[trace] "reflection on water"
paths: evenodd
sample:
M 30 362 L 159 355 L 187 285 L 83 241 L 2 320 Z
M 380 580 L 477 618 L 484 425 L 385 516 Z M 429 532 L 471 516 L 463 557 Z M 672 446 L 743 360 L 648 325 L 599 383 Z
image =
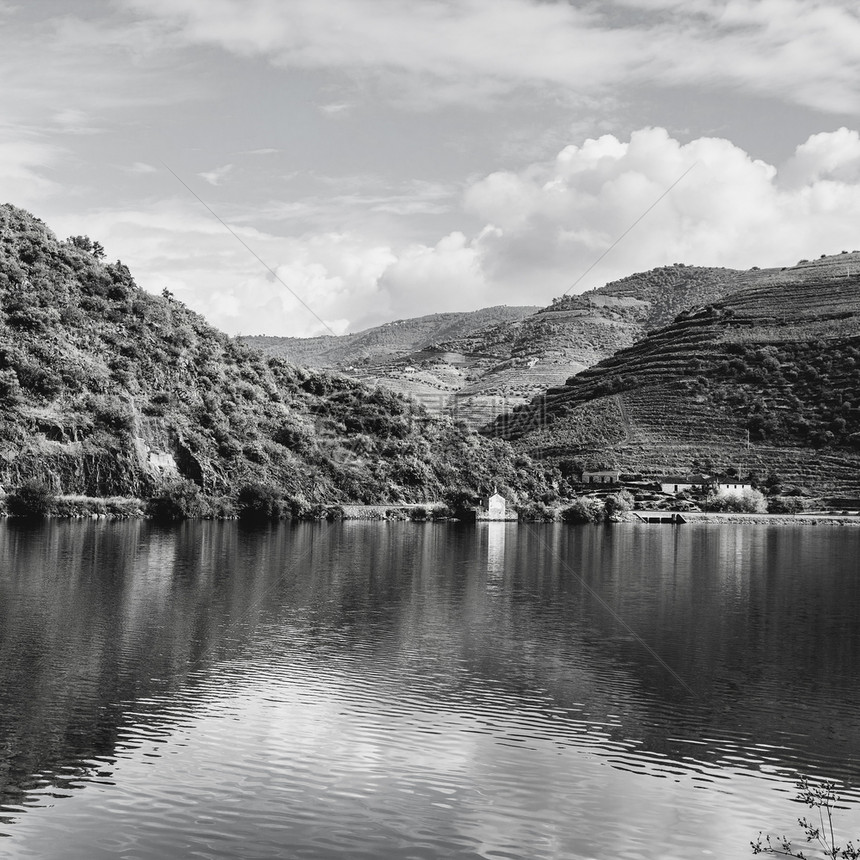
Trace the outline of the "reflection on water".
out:
M 478 525 L 480 532 L 486 535 L 487 547 L 487 575 L 494 578 L 502 575 L 504 571 L 505 539 L 507 527 L 514 528 L 503 522 L 486 521 Z
M 345 523 L 244 531 L 234 524 L 190 523 L 170 531 L 135 523 L 51 523 L 34 530 L 0 526 L 0 782 L 2 847 L 12 858 L 125 857 L 512 857 L 535 858 L 743 856 L 759 828 L 789 828 L 797 813 L 788 801 L 796 771 L 857 782 L 860 733 L 860 587 L 857 566 L 860 530 L 693 526 L 679 528 Z M 689 685 L 685 690 L 635 638 L 640 637 Z M 852 807 L 843 817 L 860 832 L 860 817 Z

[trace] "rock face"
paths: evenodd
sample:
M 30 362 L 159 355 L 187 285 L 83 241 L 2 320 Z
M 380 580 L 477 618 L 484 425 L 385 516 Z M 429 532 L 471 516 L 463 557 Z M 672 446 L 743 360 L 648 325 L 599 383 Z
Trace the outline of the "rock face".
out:
M 819 493 L 851 498 L 860 494 L 860 274 L 848 275 L 847 258 L 854 273 L 860 273 L 860 254 L 830 258 L 786 272 L 756 274 L 764 283 L 733 293 L 717 303 L 683 312 L 674 322 L 552 389 L 488 430 L 512 441 L 529 454 L 584 467 L 598 462 L 627 472 L 655 474 L 699 468 L 715 472 L 734 466 L 744 473 L 773 474 L 783 483 L 804 486 Z
M 32 478 L 50 485 L 56 493 L 148 497 L 172 479 L 192 480 L 208 497 L 233 496 L 243 482 L 263 482 L 302 502 L 397 502 L 441 499 L 449 489 L 478 493 L 496 480 L 525 497 L 547 489 L 535 470 L 500 440 L 488 441 L 447 421 L 432 421 L 422 409 L 394 394 L 333 373 L 303 370 L 279 358 L 264 355 L 218 331 L 170 295 L 153 296 L 138 288 L 122 262 L 104 264 L 100 247 L 83 236 L 60 242 L 39 219 L 9 205 L 0 207 L 0 484 L 9 490 Z

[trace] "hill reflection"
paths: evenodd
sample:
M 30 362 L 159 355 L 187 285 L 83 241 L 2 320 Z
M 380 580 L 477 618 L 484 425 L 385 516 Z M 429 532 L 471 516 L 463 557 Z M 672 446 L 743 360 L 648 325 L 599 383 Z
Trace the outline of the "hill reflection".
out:
M 402 702 L 405 709 L 471 722 L 476 732 L 499 728 L 499 742 L 522 743 L 535 736 L 588 750 L 619 769 L 659 776 L 691 771 L 711 783 L 739 770 L 771 775 L 804 771 L 857 782 L 860 696 L 860 583 L 856 574 L 860 531 L 748 527 L 487 527 L 364 523 L 286 525 L 246 532 L 234 524 L 192 523 L 167 531 L 142 523 L 49 523 L 35 530 L 0 525 L 0 800 L 8 824 L 27 808 L 91 782 L 111 782 L 118 759 L 141 747 L 163 744 L 207 709 L 226 708 L 231 696 L 261 695 L 268 682 L 352 689 L 355 696 Z M 690 687 L 685 690 L 636 639 L 640 636 Z

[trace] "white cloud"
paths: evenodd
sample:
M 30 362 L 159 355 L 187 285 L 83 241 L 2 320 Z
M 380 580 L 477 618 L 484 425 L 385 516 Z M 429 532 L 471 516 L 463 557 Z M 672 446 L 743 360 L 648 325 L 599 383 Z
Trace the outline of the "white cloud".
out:
M 140 174 L 150 174 L 157 173 L 158 169 L 153 165 L 143 162 L 138 162 L 133 163 L 128 170 L 133 173 Z
M 334 117 L 343 116 L 349 113 L 353 105 L 346 102 L 334 102 L 320 105 L 319 109 L 325 116 Z
M 852 0 L 734 0 L 730 3 L 714 0 L 622 0 L 579 6 L 569 3 L 528 0 L 472 0 L 458 4 L 439 0 L 414 0 L 408 4 L 379 0 L 291 0 L 290 4 L 266 0 L 127 0 L 127 5 L 143 17 L 153 16 L 176 36 L 196 44 L 214 44 L 243 57 L 264 56 L 276 65 L 310 69 L 340 69 L 377 78 L 393 93 L 406 89 L 416 103 L 488 100 L 522 84 L 583 95 L 631 80 L 677 86 L 742 88 L 748 92 L 778 96 L 790 102 L 843 113 L 860 109 L 860 10 Z
M 144 212 L 104 210 L 81 222 L 51 223 L 61 235 L 86 233 L 102 241 L 111 256 L 123 258 L 142 285 L 158 293 L 164 286 L 227 332 L 305 335 L 364 328 L 396 318 L 500 304 L 548 304 L 630 229 L 576 289 L 583 290 L 638 271 L 675 262 L 740 268 L 791 265 L 798 259 L 857 247 L 860 213 L 860 134 L 844 128 L 810 137 L 781 168 L 755 159 L 728 140 L 702 137 L 683 144 L 661 128 L 645 128 L 623 140 L 607 135 L 564 147 L 555 158 L 538 161 L 516 171 L 498 171 L 472 182 L 463 196 L 459 219 L 477 227 L 450 231 L 435 242 L 379 242 L 354 218 L 348 227 L 332 229 L 324 221 L 298 220 L 272 218 L 272 233 L 248 225 L 253 212 L 220 213 L 248 246 L 277 273 L 281 283 L 216 221 L 189 200 L 166 201 Z M 443 188 L 420 186 L 415 193 L 443 194 Z M 659 199 L 692 165 L 696 165 L 664 198 Z
M 59 147 L 37 140 L 10 135 L 0 135 L 0 186 L 6 201 L 28 209 L 58 189 L 58 185 L 50 176 L 50 170 L 61 156 L 63 152 Z
M 196 174 L 208 183 L 214 186 L 220 185 L 233 168 L 233 164 L 225 164 L 210 171 L 202 172 Z
M 560 294 L 676 182 L 691 165 L 696 165 L 619 243 L 578 289 L 673 261 L 734 267 L 785 265 L 796 257 L 857 246 L 856 224 L 860 213 L 860 142 L 856 133 L 844 129 L 814 136 L 799 147 L 785 169 L 792 181 L 783 183 L 776 167 L 754 159 L 729 141 L 704 137 L 683 145 L 662 129 L 642 129 L 623 142 L 609 135 L 564 148 L 553 161 L 535 163 L 520 171 L 494 173 L 473 184 L 465 194 L 464 207 L 498 230 L 488 230 L 474 243 L 486 278 L 503 289 L 531 281 L 545 301 L 548 293 Z
M 794 156 L 781 172 L 783 181 L 790 186 L 799 186 L 828 179 L 850 183 L 860 183 L 860 134 L 855 130 L 850 130 L 843 127 L 835 132 L 812 135 L 806 142 L 797 148 Z

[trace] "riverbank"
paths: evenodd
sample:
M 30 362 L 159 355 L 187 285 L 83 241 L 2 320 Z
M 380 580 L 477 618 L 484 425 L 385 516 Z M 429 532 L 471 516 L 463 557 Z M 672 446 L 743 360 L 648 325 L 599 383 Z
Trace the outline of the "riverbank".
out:
M 716 512 L 684 512 L 682 515 L 686 523 L 762 524 L 771 525 L 803 525 L 860 526 L 860 515 L 832 514 L 825 513 L 819 514 L 808 513 L 804 514 L 788 515 L 784 514 Z
M 341 520 L 404 521 L 443 521 L 451 518 L 450 510 L 438 502 L 374 505 L 320 504 L 300 513 L 291 514 L 284 518 L 302 520 Z M 96 519 L 119 520 L 148 518 L 145 500 L 133 497 L 113 497 L 103 498 L 78 495 L 55 496 L 44 517 L 60 519 Z M 811 525 L 860 526 L 860 514 L 810 513 L 792 515 L 782 514 L 723 512 L 684 512 L 678 512 L 687 523 L 790 525 Z M 190 519 L 237 519 L 237 512 L 223 508 Z M 609 522 L 641 522 L 639 516 L 649 514 L 645 509 L 625 512 Z M 551 520 L 520 518 L 521 523 L 561 521 L 560 509 Z M 9 516 L 4 497 L 0 497 L 0 517 Z M 673 512 L 661 511 L 664 515 Z

